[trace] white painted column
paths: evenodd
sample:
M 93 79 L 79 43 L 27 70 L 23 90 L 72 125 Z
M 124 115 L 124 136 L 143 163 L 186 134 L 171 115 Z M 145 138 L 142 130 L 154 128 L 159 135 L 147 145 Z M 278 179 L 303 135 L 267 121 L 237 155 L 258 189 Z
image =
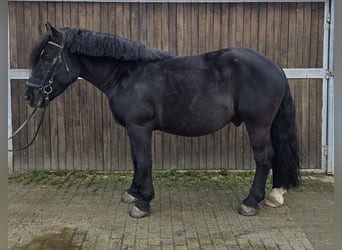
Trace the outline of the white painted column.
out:
M 8 137 L 10 137 L 12 133 L 12 120 L 11 101 L 11 86 L 10 67 L 10 45 L 9 26 L 9 19 L 8 22 Z M 8 152 L 8 169 L 9 173 L 11 173 L 13 169 L 13 154 L 12 152 Z M 13 145 L 12 140 L 8 140 L 8 149 L 12 149 L 13 147 Z
M 327 174 L 334 175 L 334 143 L 334 92 L 334 37 L 334 0 L 331 0 L 330 4 L 330 17 L 329 50 L 329 67 L 328 69 L 330 74 L 328 84 L 328 151 Z

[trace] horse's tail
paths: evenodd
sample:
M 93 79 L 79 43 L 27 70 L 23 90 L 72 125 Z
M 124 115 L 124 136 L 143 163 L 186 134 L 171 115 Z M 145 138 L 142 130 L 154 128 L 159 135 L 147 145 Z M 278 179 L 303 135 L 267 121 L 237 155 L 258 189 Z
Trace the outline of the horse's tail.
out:
M 273 178 L 273 188 L 278 188 L 282 187 L 288 190 L 291 186 L 295 187 L 299 185 L 299 178 L 300 180 L 299 172 L 300 164 L 299 149 L 295 119 L 295 106 L 290 91 L 289 86 L 287 81 L 285 94 L 277 114 L 273 122 L 271 130 L 271 138 L 274 151 L 274 156 L 272 164 Z

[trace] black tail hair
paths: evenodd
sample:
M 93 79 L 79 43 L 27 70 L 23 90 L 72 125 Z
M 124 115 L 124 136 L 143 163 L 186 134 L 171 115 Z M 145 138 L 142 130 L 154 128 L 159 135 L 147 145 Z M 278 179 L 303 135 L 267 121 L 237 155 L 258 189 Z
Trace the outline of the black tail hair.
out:
M 271 138 L 273 147 L 275 152 L 272 164 L 273 178 L 273 188 L 278 188 L 282 187 L 287 189 L 298 186 L 300 182 L 299 170 L 300 166 L 299 147 L 297 135 L 297 130 L 295 120 L 295 108 L 288 83 L 287 84 L 285 94 L 277 114 L 271 128 Z

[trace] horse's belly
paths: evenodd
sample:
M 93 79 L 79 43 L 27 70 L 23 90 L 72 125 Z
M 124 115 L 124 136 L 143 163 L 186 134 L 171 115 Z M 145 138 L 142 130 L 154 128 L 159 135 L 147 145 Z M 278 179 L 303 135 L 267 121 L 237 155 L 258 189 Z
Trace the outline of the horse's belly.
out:
M 162 122 L 161 130 L 169 133 L 184 136 L 200 136 L 208 134 L 213 132 L 221 128 L 231 121 L 233 117 L 233 112 L 227 109 L 221 109 L 219 110 L 212 110 L 209 112 L 206 110 L 194 112 L 183 112 L 170 116 Z

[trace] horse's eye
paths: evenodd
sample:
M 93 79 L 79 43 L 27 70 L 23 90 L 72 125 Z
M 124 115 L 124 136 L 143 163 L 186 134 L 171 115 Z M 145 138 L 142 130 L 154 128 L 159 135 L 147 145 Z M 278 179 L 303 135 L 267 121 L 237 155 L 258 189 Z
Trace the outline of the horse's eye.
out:
M 43 57 L 45 60 L 50 61 L 54 58 L 50 55 L 46 54 L 44 54 Z
M 51 61 L 52 60 L 52 56 L 48 54 L 43 50 L 40 55 L 42 59 L 44 59 L 46 61 Z

